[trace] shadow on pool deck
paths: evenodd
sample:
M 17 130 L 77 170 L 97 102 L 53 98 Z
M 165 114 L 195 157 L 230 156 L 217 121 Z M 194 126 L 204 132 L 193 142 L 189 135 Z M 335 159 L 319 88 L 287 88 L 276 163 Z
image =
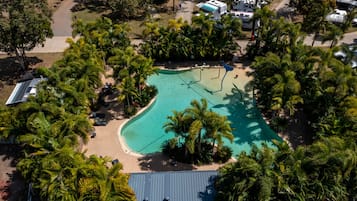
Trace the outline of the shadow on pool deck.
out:
M 178 162 L 161 153 L 155 153 L 153 154 L 149 154 L 142 157 L 138 159 L 140 167 L 143 171 L 170 171 L 189 170 L 193 170 L 197 169 L 194 165 L 190 164 L 186 164 Z

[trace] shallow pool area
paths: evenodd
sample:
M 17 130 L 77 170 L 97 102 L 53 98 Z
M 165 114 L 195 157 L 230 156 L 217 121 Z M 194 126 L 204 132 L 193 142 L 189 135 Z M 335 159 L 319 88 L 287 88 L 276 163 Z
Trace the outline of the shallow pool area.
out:
M 235 79 L 235 72 L 228 72 L 223 82 L 223 86 L 221 91 L 221 84 L 225 69 L 206 69 L 202 70 L 198 69 L 180 72 L 169 72 L 163 71 L 156 75 L 149 77 L 148 83 L 157 87 L 159 92 L 153 104 L 144 112 L 132 119 L 123 126 L 121 132 L 126 144 L 131 151 L 142 154 L 146 154 L 160 152 L 162 143 L 167 140 L 173 137 L 174 133 L 165 133 L 163 126 L 167 121 L 167 116 L 172 115 L 174 110 L 181 111 L 190 106 L 190 102 L 194 99 L 199 100 L 203 98 L 207 99 L 210 109 L 222 115 L 227 116 L 233 129 L 233 133 L 235 137 L 232 143 L 226 141 L 225 145 L 231 147 L 235 155 L 243 151 L 250 151 L 252 143 L 259 146 L 264 142 L 270 145 L 272 139 L 282 140 L 274 131 L 272 131 L 268 126 L 255 106 L 252 97 L 252 92 L 245 92 L 249 81 L 249 77 L 241 75 Z

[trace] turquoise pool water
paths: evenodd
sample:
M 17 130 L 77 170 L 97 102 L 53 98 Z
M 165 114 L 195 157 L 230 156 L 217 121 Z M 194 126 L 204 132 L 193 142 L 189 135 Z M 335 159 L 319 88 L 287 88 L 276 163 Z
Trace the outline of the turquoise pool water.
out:
M 271 145 L 271 139 L 282 140 L 268 127 L 258 111 L 254 106 L 253 100 L 250 96 L 243 92 L 245 85 L 248 81 L 243 75 L 235 79 L 232 77 L 236 76 L 229 71 L 223 83 L 223 89 L 221 90 L 221 81 L 224 73 L 222 69 L 206 69 L 202 71 L 196 70 L 181 72 L 161 72 L 157 75 L 149 76 L 148 83 L 157 87 L 159 92 L 156 100 L 151 107 L 137 117 L 128 122 L 123 128 L 121 133 L 124 138 L 127 145 L 133 151 L 142 154 L 152 153 L 161 151 L 161 146 L 164 141 L 173 137 L 174 133 L 165 133 L 163 127 L 164 123 L 167 122 L 167 116 L 171 116 L 173 110 L 181 111 L 188 107 L 193 99 L 207 98 L 209 104 L 209 108 L 218 113 L 227 116 L 231 124 L 235 138 L 233 143 L 225 142 L 225 144 L 232 148 L 235 155 L 243 151 L 250 151 L 252 143 L 260 146 L 263 141 Z

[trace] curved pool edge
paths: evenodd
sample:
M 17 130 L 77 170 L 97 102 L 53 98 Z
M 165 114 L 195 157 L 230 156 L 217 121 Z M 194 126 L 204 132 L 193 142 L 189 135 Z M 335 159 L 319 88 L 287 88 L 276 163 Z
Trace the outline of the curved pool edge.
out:
M 146 110 L 150 109 L 155 102 L 157 98 L 157 96 L 155 96 L 149 103 L 146 107 L 141 108 L 135 115 L 123 121 L 123 122 L 118 128 L 117 133 L 120 145 L 125 153 L 138 157 L 142 157 L 148 154 L 142 154 L 132 150 L 127 144 L 124 137 L 121 134 L 122 129 L 129 123 L 132 121 L 133 121 L 138 117 L 142 115 Z
M 124 120 L 121 125 L 118 126 L 118 130 L 117 131 L 119 142 L 122 147 L 122 150 L 126 153 L 133 156 L 137 157 L 141 157 L 153 154 L 154 153 L 162 153 L 162 149 L 156 152 L 150 153 L 142 153 L 138 152 L 133 149 L 127 144 L 126 139 L 127 136 L 123 136 L 124 133 L 122 133 L 126 127 L 139 118 L 152 108 L 157 100 L 158 96 L 155 96 L 149 103 L 146 107 L 142 108 L 133 116 L 129 118 Z M 193 67 L 190 67 L 186 68 L 178 68 L 174 69 L 160 68 L 159 72 L 161 73 L 168 74 L 178 74 L 182 73 L 186 71 L 192 71 L 200 69 L 198 68 Z M 272 138 L 278 138 L 278 141 L 283 142 L 290 144 L 289 140 L 285 138 L 281 135 L 281 133 L 275 131 L 271 128 L 270 123 L 265 117 L 264 119 L 264 114 L 259 110 L 260 115 L 262 119 L 266 126 L 274 132 L 274 137 Z M 232 154 L 232 155 L 231 159 L 236 160 L 239 154 Z M 266 143 L 272 144 L 272 140 L 263 140 L 265 144 Z M 211 66 L 206 68 L 215 68 Z

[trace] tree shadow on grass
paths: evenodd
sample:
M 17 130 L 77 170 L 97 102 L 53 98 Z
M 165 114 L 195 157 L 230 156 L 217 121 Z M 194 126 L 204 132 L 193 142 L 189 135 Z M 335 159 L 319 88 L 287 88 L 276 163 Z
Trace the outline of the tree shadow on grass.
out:
M 16 84 L 12 81 L 20 79 L 21 76 L 25 73 L 21 68 L 20 64 L 17 62 L 16 57 L 6 57 L 4 58 L 0 58 L 0 80 L 9 82 L 7 83 L 10 84 Z M 26 62 L 29 67 L 42 62 L 42 60 L 37 57 L 27 57 L 26 60 Z
M 194 165 L 177 162 L 176 160 L 170 158 L 162 153 L 152 153 L 154 154 L 149 154 L 138 158 L 139 164 L 142 170 L 147 171 L 176 171 L 189 170 L 193 170 L 197 169 Z

